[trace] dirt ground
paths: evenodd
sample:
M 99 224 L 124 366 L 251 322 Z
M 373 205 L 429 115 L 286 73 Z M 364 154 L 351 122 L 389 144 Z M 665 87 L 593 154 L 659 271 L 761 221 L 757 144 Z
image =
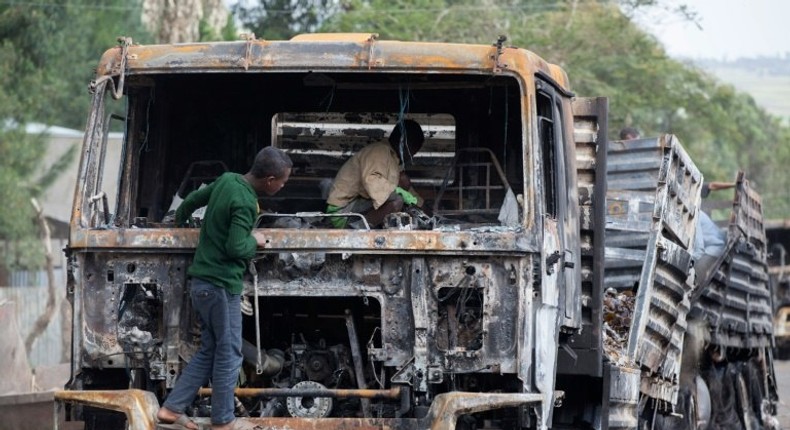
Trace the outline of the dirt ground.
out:
M 780 404 L 778 412 L 778 416 L 782 429 L 790 430 L 790 360 L 783 361 L 775 361 L 775 369 L 779 394 Z

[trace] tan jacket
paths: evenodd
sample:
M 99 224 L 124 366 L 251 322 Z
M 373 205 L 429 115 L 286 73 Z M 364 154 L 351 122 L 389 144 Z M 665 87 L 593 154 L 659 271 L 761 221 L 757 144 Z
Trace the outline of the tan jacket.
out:
M 380 142 L 366 146 L 346 161 L 337 174 L 330 190 L 326 203 L 339 207 L 343 207 L 357 198 L 371 199 L 375 210 L 385 203 L 398 185 L 401 168 L 398 156 L 388 143 Z

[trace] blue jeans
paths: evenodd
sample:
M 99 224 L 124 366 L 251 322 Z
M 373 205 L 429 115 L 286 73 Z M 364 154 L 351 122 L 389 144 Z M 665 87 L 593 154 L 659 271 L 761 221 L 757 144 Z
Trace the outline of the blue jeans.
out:
M 197 312 L 201 323 L 201 347 L 184 369 L 163 406 L 176 413 L 182 413 L 193 401 L 199 388 L 212 381 L 211 418 L 212 423 L 218 425 L 228 423 L 234 419 L 234 391 L 242 362 L 242 352 L 240 295 L 230 294 L 227 290 L 200 279 L 191 278 L 189 288 L 189 292 L 193 309 Z

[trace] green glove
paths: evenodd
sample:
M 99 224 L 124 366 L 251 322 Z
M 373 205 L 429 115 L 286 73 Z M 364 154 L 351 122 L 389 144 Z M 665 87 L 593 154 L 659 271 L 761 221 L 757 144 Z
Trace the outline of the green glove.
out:
M 396 187 L 394 192 L 400 196 L 406 205 L 416 205 L 418 201 L 417 197 L 416 197 L 408 191 L 400 187 Z

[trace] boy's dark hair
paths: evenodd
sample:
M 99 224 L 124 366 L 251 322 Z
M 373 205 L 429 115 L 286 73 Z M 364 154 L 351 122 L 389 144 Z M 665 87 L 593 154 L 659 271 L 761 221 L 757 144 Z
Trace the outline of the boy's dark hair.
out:
M 263 178 L 271 176 L 277 178 L 282 177 L 286 172 L 286 170 L 292 167 L 293 163 L 289 156 L 283 150 L 271 146 L 267 146 L 260 150 L 256 156 L 253 164 L 249 172 L 256 178 Z
M 420 149 L 424 141 L 424 135 L 421 126 L 415 120 L 406 119 L 396 124 L 389 137 L 390 145 L 397 150 L 399 149 L 402 134 L 405 132 L 405 142 L 411 151 L 415 152 Z
M 630 127 L 625 127 L 620 131 L 619 136 L 620 140 L 637 139 L 640 137 L 640 133 L 636 128 Z

